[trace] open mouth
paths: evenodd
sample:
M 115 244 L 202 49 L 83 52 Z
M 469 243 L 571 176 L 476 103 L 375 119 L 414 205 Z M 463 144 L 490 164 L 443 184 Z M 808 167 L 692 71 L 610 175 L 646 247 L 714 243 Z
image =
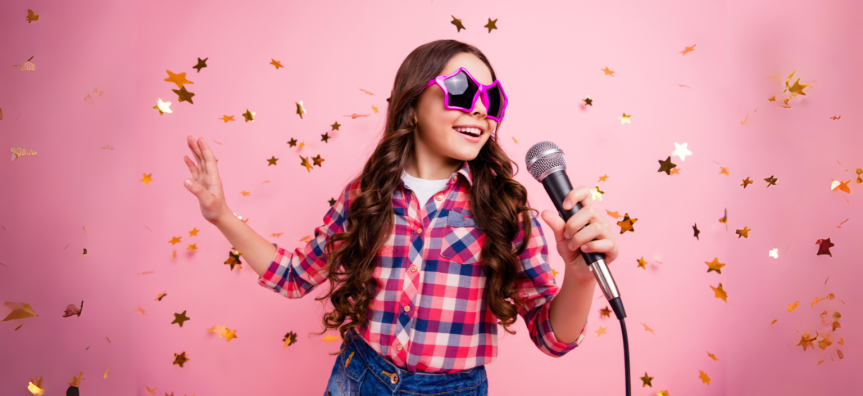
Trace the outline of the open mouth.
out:
M 451 128 L 455 131 L 461 134 L 471 137 L 476 138 L 480 137 L 482 133 L 479 129 L 475 128 L 461 128 L 457 129 L 455 128 Z

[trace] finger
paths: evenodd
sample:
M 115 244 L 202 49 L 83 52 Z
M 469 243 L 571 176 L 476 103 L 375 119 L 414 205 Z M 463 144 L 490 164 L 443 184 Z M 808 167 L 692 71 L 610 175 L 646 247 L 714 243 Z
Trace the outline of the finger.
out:
M 206 190 L 202 185 L 195 180 L 188 178 L 184 180 L 184 186 L 197 197 L 201 205 L 206 207 L 211 204 L 213 199 L 213 195 Z
M 586 198 L 590 196 L 590 190 L 585 186 L 581 186 L 577 188 L 570 191 L 567 195 L 562 205 L 565 210 L 571 210 L 574 206 L 575 202 L 580 202 L 585 201 Z M 584 206 L 584 203 L 581 204 Z
M 604 227 L 600 224 L 589 224 L 577 232 L 570 240 L 569 244 L 570 250 L 577 250 L 584 244 L 596 239 L 604 239 Z
M 577 212 L 566 222 L 566 226 L 564 232 L 564 237 L 569 238 L 574 235 L 589 224 L 597 221 L 598 218 L 595 207 L 591 206 L 586 206 Z
M 190 171 L 192 179 L 198 180 L 198 175 L 199 173 L 197 167 L 188 157 L 189 156 L 184 156 L 183 158 L 185 163 L 188 167 Z
M 614 242 L 609 239 L 599 239 L 595 241 L 590 241 L 584 244 L 580 247 L 582 251 L 587 252 L 608 253 L 612 251 L 614 247 Z
M 565 241 L 564 232 L 565 223 L 562 217 L 556 212 L 549 210 L 545 210 L 541 212 L 540 216 L 543 220 L 551 229 L 553 233 L 556 242 L 560 242 Z
M 190 134 L 188 137 L 187 135 L 187 143 L 194 156 L 198 166 L 199 170 L 203 171 L 203 169 L 201 169 L 202 162 L 202 158 L 199 153 L 197 149 L 197 144 Z
M 207 172 L 215 176 L 217 176 L 216 160 L 214 155 L 205 141 L 202 138 L 199 143 L 205 162 L 207 168 Z

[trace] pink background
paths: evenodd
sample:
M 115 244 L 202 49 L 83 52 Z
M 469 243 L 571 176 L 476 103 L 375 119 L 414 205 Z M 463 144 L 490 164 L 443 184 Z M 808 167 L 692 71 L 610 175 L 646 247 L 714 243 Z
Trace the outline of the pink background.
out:
M 519 166 L 518 177 L 539 209 L 553 209 L 541 186 L 524 169 L 524 152 L 539 140 L 552 140 L 566 150 L 572 184 L 595 186 L 599 176 L 608 175 L 598 207 L 636 217 L 635 232 L 618 235 L 621 256 L 611 265 L 628 313 L 633 395 L 654 395 L 661 389 L 675 395 L 850 394 L 861 367 L 860 279 L 861 185 L 851 181 L 851 194 L 830 190 L 831 181 L 855 179 L 854 169 L 862 167 L 860 123 L 852 112 L 860 109 L 863 5 L 852 1 L 688 1 L 542 2 L 376 1 L 372 2 L 82 1 L 7 0 L 0 5 L 0 110 L 0 149 L 25 148 L 38 154 L 0 162 L 0 301 L 28 302 L 40 316 L 0 323 L 0 395 L 27 395 L 28 378 L 43 376 L 46 395 L 62 395 L 73 375 L 84 372 L 81 395 L 146 394 L 145 386 L 177 395 L 323 394 L 339 342 L 326 343 L 309 333 L 320 329 L 322 287 L 303 300 L 287 300 L 259 286 L 251 268 L 231 272 L 224 263 L 231 245 L 201 216 L 196 199 L 183 188 L 187 135 L 203 136 L 217 155 L 229 206 L 267 239 L 292 249 L 320 223 L 333 198 L 364 163 L 380 135 L 395 71 L 411 49 L 435 39 L 452 38 L 476 45 L 489 57 L 508 93 L 511 105 L 500 142 Z M 539 353 L 520 319 L 515 337 L 501 333 L 499 359 L 488 366 L 491 394 L 623 394 L 621 331 L 616 320 L 598 316 L 605 304 L 598 289 L 585 342 L 558 360 Z M 830 348 L 803 351 L 797 344 L 802 333 L 830 330 L 819 321 L 822 310 L 843 314 Z M 787 109 L 765 99 L 782 94 L 784 79 L 794 70 L 803 83 L 813 85 Z M 165 70 L 186 74 L 195 105 L 178 101 Z M 674 142 L 687 142 L 692 156 L 671 158 L 681 171 L 672 177 L 656 170 L 674 148 Z M 230 343 L 206 330 L 218 323 L 238 331 Z M 306 172 L 297 155 L 324 157 L 323 166 Z M 833 256 L 817 255 L 816 240 L 830 237 Z M 62 318 L 65 306 L 85 302 L 82 316 Z M 281 339 L 289 330 L 298 333 L 298 343 L 284 350 Z M 727 264 L 721 274 L 704 272 L 714 257 Z M 158 98 L 173 103 L 171 115 L 153 110 Z M 728 302 L 715 298 L 709 286 L 722 282 Z M 337 120 L 342 126 L 326 144 L 319 139 Z M 169 324 L 184 309 L 190 318 L 182 328 Z M 562 274 L 561 257 L 552 249 L 549 264 Z M 32 57 L 37 70 L 24 72 L 14 67 Z M 172 364 L 174 352 L 190 357 L 184 368 Z M 210 58 L 200 74 L 192 69 L 197 57 Z M 293 103 L 302 100 L 308 112 L 301 121 Z M 372 104 L 382 112 L 354 120 L 343 115 L 372 113 Z M 31 24 L 24 21 L 29 7 L 41 17 Z M 596 102 L 585 110 L 577 104 L 589 94 Z M 306 142 L 301 150 L 285 144 L 291 137 Z M 809 307 L 813 298 L 830 294 L 837 297 Z M 489 17 L 498 19 L 498 30 L 483 29 Z M 256 112 L 255 122 L 242 122 L 245 109 Z M 461 19 L 467 29 L 457 33 L 451 15 Z M 751 227 L 749 238 L 738 238 L 733 230 Z M 640 385 L 645 372 L 654 377 L 652 388 Z M 96 88 L 105 94 L 90 101 L 81 100 Z M 698 378 L 700 369 L 710 375 L 710 386 Z M 617 120 L 623 112 L 632 116 L 630 125 Z M 755 182 L 744 190 L 739 184 L 746 176 Z M 646 270 L 636 267 L 640 256 L 649 262 Z M 717 222 L 728 208 L 728 227 Z M 778 177 L 777 185 L 766 188 L 768 176 Z M 693 238 L 692 224 L 701 229 L 700 240 Z M 779 248 L 779 260 L 767 256 L 772 248 Z M 227 124 L 218 119 L 226 114 L 238 120 Z M 140 181 L 144 173 L 153 175 L 149 186 Z M 266 166 L 271 155 L 280 159 L 277 166 Z M 269 64 L 271 58 L 282 61 L 282 70 Z

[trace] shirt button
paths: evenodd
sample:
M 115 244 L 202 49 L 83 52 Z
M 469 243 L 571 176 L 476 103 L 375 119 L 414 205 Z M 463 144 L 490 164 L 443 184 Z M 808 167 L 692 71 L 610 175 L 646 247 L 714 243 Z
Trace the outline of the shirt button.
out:
M 419 234 L 422 234 L 422 228 L 417 228 L 416 232 Z
M 439 195 L 436 195 L 435 199 L 438 201 L 444 200 L 442 199 L 444 198 L 442 194 L 438 194 Z
M 401 344 L 397 344 L 396 347 L 397 350 L 400 351 L 403 349 L 403 348 Z
M 417 272 L 417 267 L 416 265 L 413 265 L 410 267 L 410 271 L 413 272 Z
M 409 312 L 411 310 L 410 306 L 404 306 L 404 310 L 405 312 Z

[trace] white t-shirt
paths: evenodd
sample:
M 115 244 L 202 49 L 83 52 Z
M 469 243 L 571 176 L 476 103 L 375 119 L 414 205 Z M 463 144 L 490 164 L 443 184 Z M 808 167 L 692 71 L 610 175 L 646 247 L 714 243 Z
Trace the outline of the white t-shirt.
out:
M 413 177 L 403 170 L 402 179 L 407 186 L 411 189 L 418 198 L 421 207 L 424 207 L 430 198 L 437 192 L 444 190 L 449 179 L 435 180 L 430 180 Z

